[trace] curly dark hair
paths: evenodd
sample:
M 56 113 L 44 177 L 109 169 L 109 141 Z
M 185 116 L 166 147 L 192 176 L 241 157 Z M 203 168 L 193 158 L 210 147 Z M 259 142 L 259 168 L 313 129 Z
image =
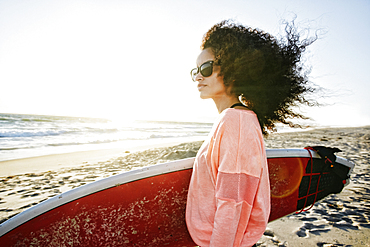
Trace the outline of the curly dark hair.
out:
M 308 84 L 307 73 L 306 74 L 301 63 L 301 56 L 307 46 L 314 42 L 317 38 L 311 38 L 301 41 L 300 36 L 295 27 L 294 22 L 290 23 L 286 23 L 285 29 L 286 33 L 285 39 L 277 40 L 269 34 L 257 29 L 254 29 L 226 21 L 223 21 L 213 26 L 204 36 L 201 47 L 202 50 L 209 48 L 213 51 L 215 58 L 215 64 L 221 66 L 220 76 L 224 76 L 223 79 L 226 87 L 231 87 L 231 93 L 242 98 L 242 100 L 257 116 L 263 132 L 266 136 L 269 131 L 274 131 L 276 122 L 295 126 L 289 119 L 297 118 L 308 119 L 300 113 L 294 112 L 290 107 L 302 104 L 311 105 L 315 103 L 304 98 L 308 94 L 316 90 Z

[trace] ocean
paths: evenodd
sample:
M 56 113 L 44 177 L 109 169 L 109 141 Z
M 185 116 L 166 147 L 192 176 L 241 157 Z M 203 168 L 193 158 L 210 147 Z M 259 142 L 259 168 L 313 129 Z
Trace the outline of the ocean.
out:
M 184 141 L 184 142 L 204 139 L 208 134 L 212 127 L 212 123 L 177 122 L 161 121 L 136 121 L 116 122 L 111 120 L 99 118 L 73 117 L 17 114 L 0 114 L 0 161 L 47 155 L 81 151 L 104 149 L 137 146 L 153 145 L 161 143 Z

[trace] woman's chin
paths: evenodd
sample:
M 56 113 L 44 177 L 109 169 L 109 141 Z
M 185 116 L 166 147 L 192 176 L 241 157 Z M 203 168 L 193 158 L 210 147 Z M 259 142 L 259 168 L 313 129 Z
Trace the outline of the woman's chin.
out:
M 205 94 L 200 93 L 200 98 L 203 99 L 208 99 L 211 97 Z
M 204 90 L 199 90 L 200 98 L 203 99 L 207 99 L 211 98 L 211 95 L 208 93 L 203 89 Z

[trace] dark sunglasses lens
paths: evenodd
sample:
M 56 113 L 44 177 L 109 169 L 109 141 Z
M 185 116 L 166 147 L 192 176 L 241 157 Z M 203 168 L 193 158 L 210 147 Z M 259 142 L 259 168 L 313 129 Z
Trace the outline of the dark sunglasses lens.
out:
M 210 63 L 206 63 L 204 64 L 200 67 L 200 71 L 203 76 L 206 77 L 211 76 L 212 74 L 212 64 Z

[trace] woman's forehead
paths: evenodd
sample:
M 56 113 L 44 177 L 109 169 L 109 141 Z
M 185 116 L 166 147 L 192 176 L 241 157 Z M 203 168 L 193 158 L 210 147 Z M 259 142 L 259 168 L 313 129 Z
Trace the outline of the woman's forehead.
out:
M 211 49 L 209 48 L 202 50 L 200 54 L 198 56 L 196 62 L 197 66 L 199 66 L 204 63 L 208 61 L 213 61 L 214 59 L 214 55 Z

